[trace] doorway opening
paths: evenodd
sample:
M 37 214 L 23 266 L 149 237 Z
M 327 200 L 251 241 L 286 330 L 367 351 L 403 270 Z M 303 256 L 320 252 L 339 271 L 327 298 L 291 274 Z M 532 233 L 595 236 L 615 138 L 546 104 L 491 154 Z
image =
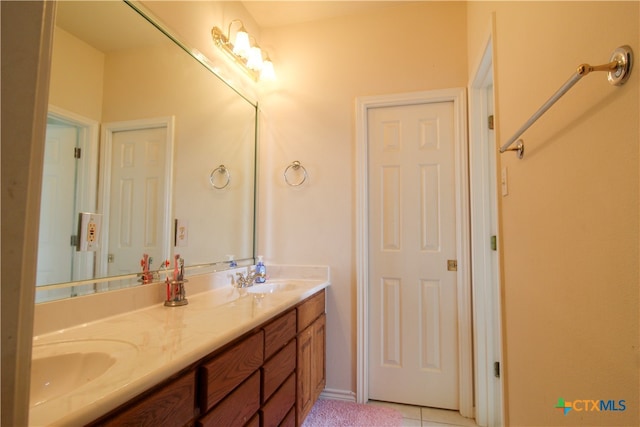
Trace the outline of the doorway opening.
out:
M 77 233 L 80 212 L 95 212 L 97 200 L 98 146 L 98 122 L 54 106 L 49 106 L 47 120 L 41 201 L 40 224 L 36 286 L 43 286 L 66 282 L 82 280 L 93 277 L 95 263 L 94 254 L 90 252 L 79 252 L 75 250 L 75 240 Z M 36 303 L 71 296 L 75 292 L 73 288 L 47 289 L 36 293 Z

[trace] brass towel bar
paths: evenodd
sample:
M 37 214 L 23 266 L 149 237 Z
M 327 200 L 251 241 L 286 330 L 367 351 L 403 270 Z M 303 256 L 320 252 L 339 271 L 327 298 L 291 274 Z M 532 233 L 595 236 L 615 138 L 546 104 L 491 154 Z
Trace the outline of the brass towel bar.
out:
M 630 47 L 626 45 L 615 49 L 611 56 L 609 63 L 601 65 L 593 66 L 586 64 L 581 64 L 573 75 L 525 122 L 507 142 L 500 147 L 500 153 L 507 151 L 516 151 L 521 160 L 524 155 L 524 142 L 519 137 L 571 88 L 583 77 L 593 71 L 607 71 L 607 78 L 610 84 L 618 86 L 623 84 L 628 80 L 632 66 L 633 53 Z M 516 140 L 517 144 L 515 148 L 509 148 Z

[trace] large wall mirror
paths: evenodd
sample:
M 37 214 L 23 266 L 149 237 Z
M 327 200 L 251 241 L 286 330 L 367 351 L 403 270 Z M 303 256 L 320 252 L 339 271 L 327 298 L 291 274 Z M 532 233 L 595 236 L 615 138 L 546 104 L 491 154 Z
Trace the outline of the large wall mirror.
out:
M 240 264 L 252 262 L 254 251 L 256 105 L 231 88 L 164 28 L 126 2 L 114 1 L 58 2 L 53 48 L 39 240 L 36 303 L 140 284 L 138 276 L 144 253 L 153 259 L 150 270 L 158 270 L 164 261 L 178 254 L 192 270 L 206 266 L 225 267 L 231 254 Z

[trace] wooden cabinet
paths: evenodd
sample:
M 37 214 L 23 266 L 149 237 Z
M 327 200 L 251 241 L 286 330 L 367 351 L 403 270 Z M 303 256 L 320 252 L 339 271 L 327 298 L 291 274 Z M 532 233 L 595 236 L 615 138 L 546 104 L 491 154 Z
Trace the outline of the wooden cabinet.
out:
M 237 426 L 243 426 L 251 420 L 255 420 L 256 414 L 260 407 L 260 370 L 253 373 L 250 377 L 226 397 L 210 411 L 200 418 L 196 424 L 198 427 Z
M 199 405 L 202 414 L 206 413 L 215 405 L 262 366 L 264 350 L 263 344 L 264 336 L 262 331 L 258 331 L 239 342 L 227 350 L 201 365 L 199 369 Z
M 270 356 L 261 369 L 262 373 L 262 405 L 261 412 L 262 427 L 277 427 L 295 406 L 296 392 L 296 379 L 295 375 L 296 363 L 296 349 L 297 321 L 296 310 L 293 309 L 264 327 L 265 339 L 265 355 Z
M 191 371 L 154 389 L 150 392 L 144 394 L 132 404 L 106 417 L 101 418 L 89 424 L 93 426 L 111 426 L 115 427 L 126 426 L 134 427 L 167 425 L 182 426 L 192 423 L 194 417 L 195 387 L 195 372 Z
M 324 311 L 325 295 L 323 291 L 302 303 L 298 308 L 298 328 L 304 328 L 299 333 L 297 343 L 297 363 L 296 372 L 298 379 L 297 389 L 296 410 L 297 425 L 301 425 L 326 385 L 325 347 L 326 343 L 326 323 Z
M 160 425 L 205 427 L 212 426 L 291 427 L 300 426 L 325 386 L 325 291 L 323 290 L 281 315 L 248 333 L 221 349 L 216 351 L 175 376 L 90 424 L 94 426 L 156 426 Z

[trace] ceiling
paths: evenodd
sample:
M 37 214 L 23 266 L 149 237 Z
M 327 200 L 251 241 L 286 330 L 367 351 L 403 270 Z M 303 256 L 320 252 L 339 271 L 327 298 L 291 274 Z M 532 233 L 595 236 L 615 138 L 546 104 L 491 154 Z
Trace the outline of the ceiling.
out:
M 316 0 L 309 1 L 242 1 L 244 6 L 261 28 L 270 28 L 297 24 L 365 12 L 380 8 L 407 3 L 407 1 L 367 1 L 363 0 L 347 1 L 334 0 L 330 1 Z

